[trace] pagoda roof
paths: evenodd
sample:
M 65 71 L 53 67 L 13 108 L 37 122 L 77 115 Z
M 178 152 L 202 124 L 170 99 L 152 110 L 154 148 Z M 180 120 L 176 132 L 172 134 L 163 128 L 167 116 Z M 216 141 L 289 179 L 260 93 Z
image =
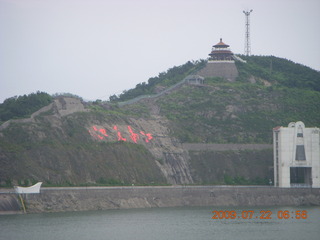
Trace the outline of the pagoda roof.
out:
M 215 45 L 213 45 L 213 47 L 218 48 L 226 48 L 230 46 L 222 42 L 222 38 L 220 38 L 220 42 Z

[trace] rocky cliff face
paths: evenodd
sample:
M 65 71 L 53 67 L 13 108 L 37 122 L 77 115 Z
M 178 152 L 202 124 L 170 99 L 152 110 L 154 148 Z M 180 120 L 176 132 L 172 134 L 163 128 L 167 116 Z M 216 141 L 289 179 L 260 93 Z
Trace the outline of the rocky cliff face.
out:
M 272 154 L 265 155 L 268 163 L 255 165 L 255 169 L 250 168 L 250 157 L 254 163 L 260 151 L 250 154 L 239 150 L 255 150 L 258 145 L 202 144 L 183 144 L 176 138 L 172 136 L 171 122 L 165 117 L 159 114 L 160 110 L 154 102 L 150 101 L 146 104 L 150 113 L 149 117 L 135 116 L 127 117 L 111 110 L 99 110 L 87 107 L 79 99 L 69 98 L 58 98 L 50 105 L 39 110 L 28 119 L 12 120 L 1 125 L 0 138 L 1 147 L 0 154 L 1 167 L 0 172 L 0 182 L 3 186 L 9 182 L 16 184 L 30 184 L 36 181 L 42 181 L 48 184 L 70 185 L 75 184 L 143 184 L 190 184 L 195 183 L 202 184 L 223 183 L 225 175 L 231 176 L 256 177 L 253 173 L 259 172 L 261 178 L 270 178 L 270 166 L 272 166 Z M 246 170 L 244 175 L 234 168 L 241 165 Z M 270 145 L 260 145 L 263 149 L 270 148 Z M 241 155 L 247 160 L 241 162 Z
M 186 184 L 193 183 L 188 164 L 188 153 L 177 140 L 169 136 L 168 120 L 159 116 L 153 116 L 147 119 L 136 117 L 125 117 L 103 112 L 92 111 L 83 104 L 79 99 L 69 98 L 59 98 L 48 106 L 40 110 L 27 119 L 9 121 L 2 125 L 0 134 L 2 147 L 0 153 L 2 167 L 0 171 L 2 185 L 8 180 L 20 183 L 40 180 L 48 183 L 71 184 L 87 183 L 134 184 Z
M 107 103 L 99 102 L 85 103 L 77 98 L 63 97 L 57 98 L 49 105 L 32 114 L 30 118 L 22 119 L 12 119 L 0 125 L 0 186 L 9 186 L 13 184 L 29 184 L 40 180 L 49 185 L 109 184 L 113 185 L 134 184 L 185 184 L 196 183 L 217 184 L 238 182 L 247 183 L 256 178 L 256 182 L 272 177 L 272 150 L 248 145 L 249 144 L 271 144 L 273 127 L 299 120 L 304 122 L 307 126 L 318 126 L 320 121 L 319 104 L 320 100 L 319 85 L 319 72 L 283 59 L 272 57 L 243 56 L 247 62 L 224 63 L 199 61 L 172 68 L 120 95 L 109 97 L 112 101 Z M 20 102 L 25 98 L 12 99 L 2 106 L 0 113 L 8 116 L 0 120 L 24 116 L 52 101 L 50 95 L 41 93 L 32 97 L 44 100 L 29 109 L 25 102 Z M 189 85 L 182 79 L 191 74 L 197 74 L 207 77 L 198 85 Z M 30 111 L 17 111 L 21 108 L 25 108 Z M 270 72 L 270 60 L 274 68 Z
M 177 139 L 170 137 L 169 133 L 170 131 L 168 127 L 169 123 L 168 120 L 163 117 L 153 115 L 153 116 L 146 120 L 142 118 L 129 118 L 124 122 L 106 121 L 102 120 L 97 124 L 88 127 L 88 130 L 93 140 L 100 142 L 122 141 L 143 145 L 152 155 L 156 160 L 157 165 L 167 180 L 171 184 L 188 184 L 193 183 L 188 164 L 188 152 L 184 150 L 182 146 Z

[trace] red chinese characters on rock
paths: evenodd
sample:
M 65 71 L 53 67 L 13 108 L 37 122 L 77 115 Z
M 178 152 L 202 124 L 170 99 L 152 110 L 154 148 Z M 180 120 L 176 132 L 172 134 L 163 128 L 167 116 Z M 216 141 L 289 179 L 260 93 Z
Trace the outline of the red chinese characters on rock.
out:
M 128 125 L 128 130 L 130 134 L 130 136 L 133 142 L 137 143 L 138 139 L 139 139 L 139 135 L 138 134 L 133 132 L 132 128 L 129 126 Z
M 147 143 L 154 138 L 152 136 L 150 133 L 145 133 L 142 131 L 139 132 L 142 134 L 142 135 L 148 137 L 145 139 L 145 143 L 146 141 Z
M 104 129 L 99 129 L 95 126 L 92 126 L 93 131 L 91 130 L 89 130 L 90 135 L 94 137 L 95 138 L 102 140 L 105 138 L 99 134 L 101 134 L 105 136 L 109 136 L 106 134 L 106 130 Z M 98 134 L 94 133 L 96 132 L 100 133 Z
M 113 128 L 116 132 L 117 130 L 118 141 L 126 141 L 127 139 L 122 137 L 121 132 L 119 131 L 117 126 L 114 126 Z
M 128 132 L 130 134 L 130 138 L 134 143 L 138 143 L 138 140 L 141 139 L 148 143 L 153 139 L 153 137 L 151 133 L 146 133 L 142 131 L 140 131 L 140 135 L 137 133 L 135 133 L 131 126 L 127 126 Z M 105 140 L 108 138 L 112 140 L 112 136 L 108 136 L 112 133 L 107 134 L 107 130 L 103 128 L 100 128 L 96 126 L 93 126 L 88 130 L 90 135 L 94 138 L 100 140 Z M 116 125 L 114 127 L 113 125 L 113 129 L 116 133 L 117 139 L 119 141 L 127 141 L 127 138 L 123 137 L 122 133 L 120 131 Z
M 105 129 L 99 129 L 99 131 L 103 136 L 108 137 L 108 136 Z

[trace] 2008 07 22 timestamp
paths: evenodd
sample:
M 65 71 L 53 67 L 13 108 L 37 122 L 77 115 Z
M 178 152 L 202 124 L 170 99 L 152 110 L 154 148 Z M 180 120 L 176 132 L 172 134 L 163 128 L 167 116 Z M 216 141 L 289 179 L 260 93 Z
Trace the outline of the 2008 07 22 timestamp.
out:
M 234 210 L 222 210 L 218 211 L 216 210 L 211 212 L 213 213 L 212 219 L 276 219 L 274 218 L 281 219 L 307 219 L 308 217 L 308 212 L 305 210 L 290 211 L 288 210 L 280 210 L 276 212 L 273 212 L 269 210 L 263 210 L 259 211 L 249 210 L 236 211 Z

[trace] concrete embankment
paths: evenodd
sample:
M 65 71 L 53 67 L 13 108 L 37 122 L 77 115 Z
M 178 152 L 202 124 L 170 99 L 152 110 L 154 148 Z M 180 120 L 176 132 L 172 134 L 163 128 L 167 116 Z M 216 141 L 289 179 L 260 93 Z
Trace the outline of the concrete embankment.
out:
M 19 213 L 21 210 L 20 203 L 17 195 L 15 194 L 5 193 L 1 193 L 0 196 L 0 214 L 3 213 L 11 214 L 12 213 Z
M 184 206 L 271 206 L 280 205 L 285 206 L 320 205 L 320 189 L 302 188 L 298 189 L 263 187 L 241 187 L 237 186 L 233 187 L 223 186 L 172 186 L 168 187 L 100 187 L 66 188 L 42 188 L 40 194 L 30 194 L 23 196 L 28 213 L 44 212 L 77 211 L 114 209 L 135 208 L 167 207 Z M 4 196 L 8 197 L 10 194 L 6 195 L 2 194 L 1 202 Z
M 209 144 L 189 143 L 186 143 L 182 144 L 183 148 L 189 151 L 231 151 L 250 150 L 257 150 L 272 149 L 274 145 L 270 144 Z

